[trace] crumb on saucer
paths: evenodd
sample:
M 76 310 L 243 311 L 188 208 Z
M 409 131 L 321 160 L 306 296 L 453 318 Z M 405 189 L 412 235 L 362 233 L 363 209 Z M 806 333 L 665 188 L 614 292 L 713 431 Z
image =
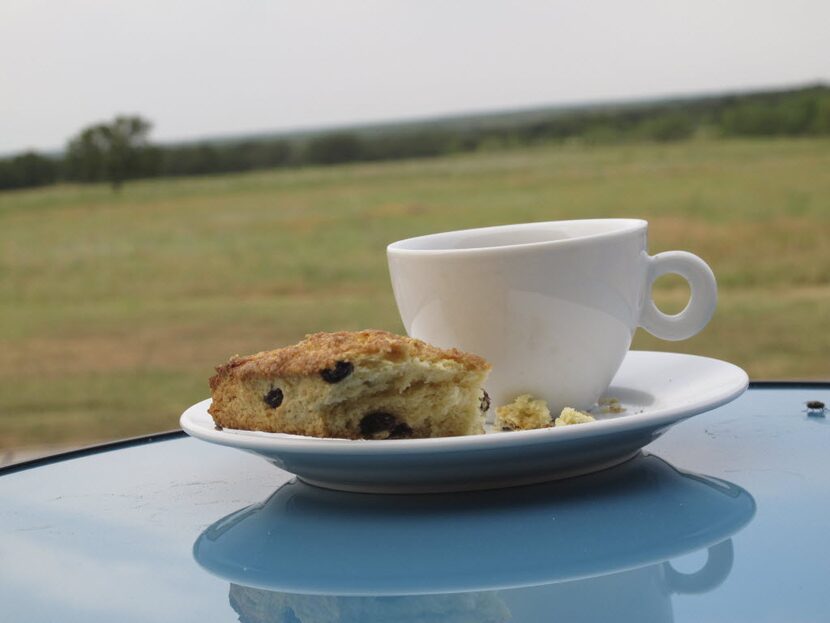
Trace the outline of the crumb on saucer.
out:
M 599 412 L 603 414 L 617 414 L 625 412 L 626 408 L 622 406 L 619 398 L 609 397 L 607 398 L 601 398 L 598 402 L 599 408 Z
M 550 412 L 545 401 L 528 394 L 519 395 L 512 403 L 497 408 L 494 424 L 495 430 L 505 431 L 526 430 L 551 427 L 553 424 Z
M 556 419 L 554 423 L 555 427 L 587 423 L 595 421 L 594 417 L 588 414 L 569 407 L 565 407 Z

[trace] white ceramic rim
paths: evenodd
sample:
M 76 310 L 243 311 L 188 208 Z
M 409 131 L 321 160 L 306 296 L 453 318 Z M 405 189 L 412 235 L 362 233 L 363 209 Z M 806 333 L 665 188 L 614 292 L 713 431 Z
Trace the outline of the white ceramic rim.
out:
M 208 399 L 199 402 L 186 409 L 180 419 L 181 428 L 190 435 L 208 442 L 259 452 L 277 453 L 281 451 L 306 454 L 315 453 L 354 455 L 394 454 L 415 454 L 494 447 L 519 443 L 549 443 L 552 438 L 566 439 L 599 437 L 606 434 L 649 427 L 654 428 L 673 423 L 718 407 L 735 399 L 746 390 L 749 380 L 745 371 L 731 363 L 707 357 L 685 354 L 681 356 L 705 361 L 710 365 L 718 365 L 731 373 L 733 381 L 715 389 L 706 399 L 691 405 L 687 403 L 672 407 L 658 408 L 653 411 L 597 421 L 586 425 L 452 437 L 393 440 L 355 440 L 309 437 L 277 433 L 228 429 L 218 430 L 212 427 L 198 423 L 197 416 L 205 413 L 212 400 Z M 645 351 L 629 351 L 646 355 L 678 355 L 674 353 Z
M 551 247 L 569 246 L 574 244 L 623 236 L 635 231 L 648 229 L 648 221 L 640 219 L 612 218 L 603 219 L 578 219 L 532 222 L 448 231 L 403 239 L 387 245 L 387 253 L 391 255 L 419 255 L 426 256 L 443 254 L 460 255 L 466 254 L 499 253 Z M 409 245 L 420 241 L 448 239 L 460 235 L 491 233 L 501 231 L 533 229 L 540 226 L 561 225 L 569 225 L 574 223 L 583 224 L 602 223 L 619 225 L 618 229 L 556 240 L 529 242 L 495 246 L 460 248 L 409 248 Z

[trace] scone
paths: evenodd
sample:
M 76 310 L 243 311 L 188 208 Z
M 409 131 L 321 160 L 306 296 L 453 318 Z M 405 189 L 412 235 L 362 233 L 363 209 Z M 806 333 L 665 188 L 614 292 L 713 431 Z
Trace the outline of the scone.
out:
M 286 433 L 310 436 L 355 439 L 396 439 L 468 435 L 483 433 L 484 412 L 489 404 L 482 387 L 491 367 L 483 358 L 454 349 L 442 350 L 419 340 L 376 330 L 355 332 L 316 333 L 296 345 L 243 357 L 234 357 L 211 378 L 212 404 L 209 411 L 218 427 Z

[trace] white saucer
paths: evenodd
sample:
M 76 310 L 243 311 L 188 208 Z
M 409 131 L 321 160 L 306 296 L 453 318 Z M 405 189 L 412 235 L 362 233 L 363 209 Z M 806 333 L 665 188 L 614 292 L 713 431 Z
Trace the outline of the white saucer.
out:
M 565 427 L 515 432 L 495 432 L 484 435 L 404 440 L 362 440 L 322 439 L 283 434 L 226 429 L 217 430 L 207 410 L 210 399 L 194 404 L 181 415 L 180 424 L 188 434 L 206 441 L 256 453 L 308 483 L 338 490 L 380 493 L 406 493 L 474 490 L 535 483 L 593 472 L 625 461 L 680 421 L 720 406 L 742 395 L 748 384 L 747 374 L 735 365 L 714 359 L 684 354 L 630 351 L 605 395 L 619 399 L 625 411 L 615 415 L 599 415 L 596 422 Z

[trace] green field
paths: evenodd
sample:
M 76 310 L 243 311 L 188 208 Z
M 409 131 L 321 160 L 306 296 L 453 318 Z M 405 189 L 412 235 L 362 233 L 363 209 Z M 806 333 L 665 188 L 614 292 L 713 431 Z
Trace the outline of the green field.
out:
M 670 145 L 554 146 L 382 164 L 366 164 L 131 183 L 116 195 L 107 186 L 57 186 L 39 190 L 0 193 L 0 448 L 100 440 L 176 427 L 181 409 L 207 395 L 207 380 L 214 366 L 232 355 L 289 344 L 310 331 L 375 327 L 401 331 L 387 275 L 384 246 L 402 237 L 456 228 L 550 219 L 622 216 L 649 219 L 651 252 L 681 248 L 702 255 L 718 276 L 721 295 L 717 316 L 702 334 L 682 343 L 662 342 L 638 331 L 635 348 L 679 350 L 724 358 L 745 367 L 753 378 L 830 378 L 830 140 L 812 140 L 696 141 Z M 677 310 L 688 294 L 683 283 L 667 278 L 659 282 L 658 297 L 666 310 Z

